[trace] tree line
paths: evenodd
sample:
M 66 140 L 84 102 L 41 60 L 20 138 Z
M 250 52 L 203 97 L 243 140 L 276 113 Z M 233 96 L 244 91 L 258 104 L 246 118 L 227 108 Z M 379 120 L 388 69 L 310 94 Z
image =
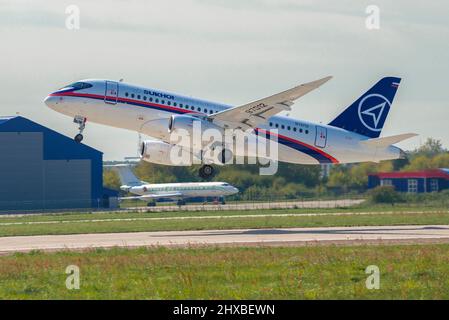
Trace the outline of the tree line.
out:
M 266 200 L 307 198 L 344 195 L 351 193 L 357 194 L 364 193 L 367 189 L 368 175 L 375 172 L 412 171 L 440 168 L 449 168 L 449 152 L 443 146 L 440 140 L 428 138 L 424 144 L 415 150 L 408 152 L 408 158 L 390 161 L 383 161 L 379 163 L 365 163 L 345 165 L 332 165 L 329 176 L 323 176 L 321 166 L 311 166 L 280 163 L 276 175 L 259 175 L 259 165 L 239 165 L 217 166 L 217 173 L 211 181 L 218 181 L 227 182 L 239 188 L 240 193 L 232 197 L 238 200 Z M 135 174 L 142 180 L 151 183 L 188 182 L 201 181 L 197 173 L 200 166 L 182 167 L 174 167 L 154 164 L 140 161 L 134 169 Z M 104 170 L 104 186 L 119 190 L 120 182 L 118 176 L 111 170 Z

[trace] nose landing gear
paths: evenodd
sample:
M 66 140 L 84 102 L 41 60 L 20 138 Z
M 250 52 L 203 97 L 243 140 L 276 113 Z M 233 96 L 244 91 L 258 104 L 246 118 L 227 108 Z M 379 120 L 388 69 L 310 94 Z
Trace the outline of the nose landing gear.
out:
M 74 138 L 74 140 L 78 143 L 79 143 L 83 140 L 83 136 L 82 133 L 84 129 L 86 124 L 87 118 L 80 116 L 75 116 L 73 122 L 79 125 L 79 132 Z
M 83 135 L 81 133 L 77 134 L 74 138 L 74 139 L 77 143 L 81 143 L 81 142 L 83 139 Z

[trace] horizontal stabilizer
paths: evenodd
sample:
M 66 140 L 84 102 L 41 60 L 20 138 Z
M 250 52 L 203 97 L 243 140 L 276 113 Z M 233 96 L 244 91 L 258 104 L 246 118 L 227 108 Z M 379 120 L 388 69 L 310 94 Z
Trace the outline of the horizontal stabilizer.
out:
M 387 147 L 407 139 L 417 136 L 417 134 L 413 133 L 407 133 L 405 134 L 401 134 L 392 136 L 377 138 L 361 141 L 362 144 L 368 145 L 374 147 Z

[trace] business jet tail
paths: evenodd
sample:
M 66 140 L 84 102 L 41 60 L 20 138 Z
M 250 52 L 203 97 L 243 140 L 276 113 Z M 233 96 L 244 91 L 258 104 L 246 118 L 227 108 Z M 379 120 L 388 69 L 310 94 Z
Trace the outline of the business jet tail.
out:
M 118 173 L 121 183 L 124 185 L 132 187 L 133 186 L 137 186 L 141 185 L 145 183 L 138 179 L 132 171 L 129 165 L 123 164 L 117 164 L 119 165 L 115 165 L 107 166 Z
M 385 77 L 380 80 L 371 88 L 348 107 L 338 116 L 333 121 L 329 123 L 329 125 L 340 128 L 366 136 L 370 138 L 378 138 L 383 127 L 398 88 L 401 79 L 396 77 Z

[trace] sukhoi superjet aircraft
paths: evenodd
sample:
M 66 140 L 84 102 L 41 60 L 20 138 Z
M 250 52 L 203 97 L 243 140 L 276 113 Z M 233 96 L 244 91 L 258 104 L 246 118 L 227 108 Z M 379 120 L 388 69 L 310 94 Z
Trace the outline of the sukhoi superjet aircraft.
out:
M 178 129 L 191 134 L 196 123 L 202 132 L 212 129 L 221 132 L 228 130 L 242 130 L 259 139 L 275 139 L 277 148 L 277 161 L 309 165 L 329 163 L 377 162 L 405 157 L 403 151 L 394 144 L 417 134 L 409 133 L 385 137 L 379 137 L 399 86 L 401 79 L 396 77 L 386 77 L 381 79 L 351 104 L 339 115 L 328 124 L 319 124 L 278 114 L 285 111 L 290 111 L 295 101 L 328 81 L 331 77 L 326 78 L 299 85 L 288 90 L 239 106 L 234 106 L 207 101 L 165 91 L 130 84 L 120 81 L 100 79 L 89 79 L 77 81 L 49 94 L 44 100 L 46 105 L 56 111 L 71 117 L 79 126 L 79 132 L 75 137 L 76 141 L 81 142 L 86 121 L 134 131 L 150 136 L 154 139 L 140 142 L 140 154 L 143 160 L 166 165 L 180 165 L 172 160 L 173 151 L 180 149 L 190 154 L 201 163 L 200 175 L 205 178 L 211 176 L 214 170 L 211 164 L 227 164 L 230 158 L 256 156 L 248 153 L 254 148 L 239 148 L 228 146 L 222 141 L 217 152 L 208 153 L 208 148 L 217 148 L 217 145 L 200 143 L 195 145 L 173 142 L 172 135 Z

